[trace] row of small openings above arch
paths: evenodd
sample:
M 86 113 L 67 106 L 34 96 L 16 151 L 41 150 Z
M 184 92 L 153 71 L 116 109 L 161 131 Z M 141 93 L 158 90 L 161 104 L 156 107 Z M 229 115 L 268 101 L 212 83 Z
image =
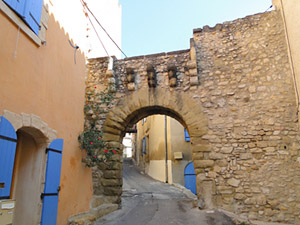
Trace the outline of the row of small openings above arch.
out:
M 157 85 L 157 73 L 155 68 L 152 64 L 148 64 L 146 68 L 148 80 L 148 86 L 151 88 L 155 88 Z M 176 87 L 178 83 L 177 76 L 177 69 L 175 65 L 176 64 L 168 64 L 167 67 L 169 82 L 169 86 L 172 87 Z M 126 69 L 126 76 L 128 84 L 130 84 L 134 85 L 136 76 L 136 74 L 133 68 L 129 67 L 127 68 Z

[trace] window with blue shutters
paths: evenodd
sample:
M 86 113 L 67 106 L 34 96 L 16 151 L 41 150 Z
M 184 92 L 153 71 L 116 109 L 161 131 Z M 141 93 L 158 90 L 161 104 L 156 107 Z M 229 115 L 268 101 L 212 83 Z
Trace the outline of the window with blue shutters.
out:
M 40 27 L 41 13 L 42 12 L 43 0 L 3 0 L 11 9 L 15 11 L 22 20 L 32 29 L 34 33 L 38 35 Z
M 143 156 L 143 151 L 144 143 L 144 139 L 142 139 L 141 142 L 141 156 Z
M 10 194 L 12 178 L 15 158 L 17 140 L 17 136 L 13 126 L 12 125 L 7 119 L 2 116 L 0 118 L 0 199 L 6 198 L 6 199 L 10 198 Z
M 190 137 L 186 129 L 184 129 L 185 141 L 190 141 Z
M 147 154 L 147 138 L 145 135 L 144 140 L 144 154 Z

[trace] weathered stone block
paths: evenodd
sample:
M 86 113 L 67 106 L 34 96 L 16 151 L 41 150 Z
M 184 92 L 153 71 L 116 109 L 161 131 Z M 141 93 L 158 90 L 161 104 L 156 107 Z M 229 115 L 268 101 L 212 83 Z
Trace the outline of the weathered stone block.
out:
M 92 208 L 89 212 L 97 218 L 103 217 L 104 216 L 118 209 L 118 204 L 105 204 L 101 205 L 96 208 Z
M 214 165 L 214 161 L 212 160 L 195 160 L 194 163 L 194 167 L 197 168 L 203 168 L 212 167 Z
M 189 70 L 190 80 L 190 82 L 192 77 L 197 77 L 198 73 L 197 74 L 197 69 L 195 68 L 196 69 L 191 69 Z
M 202 152 L 196 152 L 198 153 L 194 153 L 192 154 L 192 158 L 193 162 L 195 160 L 203 160 L 204 158 L 204 153 Z
M 236 178 L 230 178 L 232 179 L 228 179 L 227 182 L 228 184 L 234 187 L 238 187 L 240 183 L 240 180 L 234 179 Z
M 223 195 L 228 195 L 233 194 L 234 191 L 232 187 L 224 186 L 217 186 L 217 189 L 218 193 L 222 194 Z
M 104 133 L 103 136 L 103 141 L 119 141 L 120 140 L 120 136 L 118 135 L 108 133 Z
M 21 113 L 22 118 L 23 126 L 29 127 L 31 124 L 31 120 L 30 115 L 25 113 Z
M 191 60 L 187 62 L 187 66 L 190 70 L 193 69 L 197 68 L 197 65 L 195 60 Z
M 210 145 L 202 144 L 197 144 L 199 145 L 194 144 L 190 146 L 192 147 L 191 148 L 192 152 L 209 152 L 211 151 L 211 147 Z
M 118 122 L 111 119 L 109 119 L 107 118 L 103 127 L 104 130 L 105 126 L 108 126 L 109 127 L 118 129 L 122 131 L 124 130 L 124 128 L 122 124 Z
M 208 177 L 212 178 L 216 178 L 218 175 L 216 172 L 210 171 L 208 173 Z
M 39 130 L 41 129 L 41 119 L 40 117 L 33 114 L 31 114 L 31 127 L 33 127 Z
M 222 147 L 221 150 L 222 153 L 229 154 L 233 151 L 233 147 Z
M 10 121 L 11 125 L 12 124 L 16 131 L 20 128 L 21 128 L 23 124 L 22 123 L 22 117 L 19 115 L 15 113 L 11 112 L 7 110 L 3 110 L 3 115 L 6 119 Z
M 171 78 L 169 81 L 170 88 L 171 87 L 176 87 L 177 79 L 175 78 Z
M 122 194 L 122 187 L 105 187 L 104 190 L 104 194 L 107 195 L 111 196 L 115 196 L 119 195 L 118 196 Z
M 111 166 L 110 169 L 113 170 L 121 170 L 122 168 L 122 164 L 119 162 L 114 161 Z M 115 159 L 119 161 L 120 160 L 119 157 L 115 157 L 117 158 Z
M 124 147 L 123 146 L 120 142 L 116 142 L 112 141 L 107 143 L 108 147 L 120 149 Z
M 109 179 L 114 179 L 118 178 L 121 179 L 122 177 L 122 171 L 118 170 L 105 170 L 103 176 L 104 174 L 104 178 Z
M 224 159 L 225 158 L 224 154 L 220 153 L 212 152 L 209 154 L 209 158 L 213 160 L 220 159 Z
M 252 158 L 252 154 L 250 153 L 240 153 L 240 159 L 244 160 L 251 159 Z
M 135 83 L 129 83 L 128 82 L 127 87 L 129 91 L 134 91 L 135 89 Z
M 102 130 L 104 132 L 111 133 L 112 134 L 121 135 L 121 130 L 107 126 L 104 126 Z
M 248 197 L 247 196 L 241 193 L 236 193 L 238 194 L 235 194 L 234 198 L 238 200 L 244 200 Z
M 103 186 L 106 187 L 111 186 L 109 187 L 122 186 L 122 179 L 102 179 L 101 181 Z

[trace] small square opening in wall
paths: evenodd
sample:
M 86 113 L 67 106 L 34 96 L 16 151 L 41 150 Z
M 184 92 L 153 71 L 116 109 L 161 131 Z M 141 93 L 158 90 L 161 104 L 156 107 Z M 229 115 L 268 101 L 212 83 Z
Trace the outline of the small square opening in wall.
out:
M 0 183 L 0 188 L 5 188 L 5 183 Z

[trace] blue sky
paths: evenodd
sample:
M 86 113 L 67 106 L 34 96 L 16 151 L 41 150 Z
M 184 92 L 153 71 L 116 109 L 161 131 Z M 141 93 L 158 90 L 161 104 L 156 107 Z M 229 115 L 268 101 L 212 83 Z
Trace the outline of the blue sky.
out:
M 265 11 L 272 5 L 272 0 L 118 0 L 122 6 L 122 49 L 128 57 L 149 54 L 187 49 L 189 48 L 189 41 L 193 33 L 193 29 L 202 27 L 206 25 L 213 26 L 218 23 L 229 21 Z

